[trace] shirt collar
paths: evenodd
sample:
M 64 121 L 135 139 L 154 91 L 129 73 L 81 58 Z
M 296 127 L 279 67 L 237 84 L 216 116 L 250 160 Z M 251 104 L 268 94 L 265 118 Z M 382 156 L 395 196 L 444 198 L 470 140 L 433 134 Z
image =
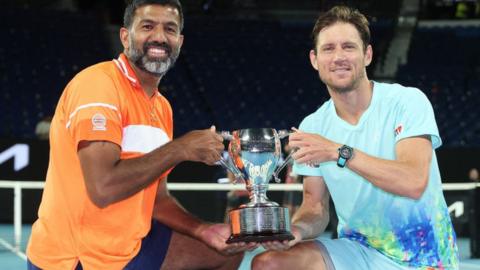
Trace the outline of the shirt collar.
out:
M 127 58 L 122 52 L 119 57 L 117 59 L 113 59 L 114 62 L 119 69 L 126 78 L 130 81 L 133 86 L 137 88 L 141 86 L 137 77 Z
M 113 59 L 114 62 L 119 69 L 122 73 L 131 83 L 135 88 L 142 88 L 141 84 L 140 84 L 135 72 L 131 66 L 129 61 L 124 53 L 121 53 L 119 57 L 117 59 Z M 161 96 L 157 88 L 156 92 L 156 96 Z

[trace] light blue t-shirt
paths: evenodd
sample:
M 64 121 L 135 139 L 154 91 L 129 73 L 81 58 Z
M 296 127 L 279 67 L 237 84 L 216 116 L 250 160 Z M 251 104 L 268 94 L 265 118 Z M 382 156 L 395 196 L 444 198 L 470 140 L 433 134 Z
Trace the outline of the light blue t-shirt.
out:
M 456 244 L 456 238 L 442 191 L 440 175 L 435 153 L 433 150 L 428 185 L 420 200 L 416 200 L 392 194 L 382 190 L 346 167 L 341 169 L 334 161 L 322 163 L 318 168 L 295 164 L 293 170 L 296 174 L 310 176 L 323 176 L 335 206 L 339 220 L 338 229 L 339 236 L 355 240 L 366 246 L 372 247 L 402 265 L 423 269 L 430 267 L 443 268 L 458 268 L 458 250 Z M 374 157 L 390 160 L 396 159 L 395 146 L 399 140 L 409 137 L 421 135 L 430 135 L 434 150 L 442 144 L 437 128 L 432 107 L 426 96 L 418 89 L 404 87 L 400 85 L 374 82 L 373 96 L 370 105 L 361 117 L 357 125 L 351 125 L 338 116 L 332 100 L 327 101 L 315 112 L 304 119 L 298 129 L 306 132 L 319 134 L 339 144 L 345 144 Z

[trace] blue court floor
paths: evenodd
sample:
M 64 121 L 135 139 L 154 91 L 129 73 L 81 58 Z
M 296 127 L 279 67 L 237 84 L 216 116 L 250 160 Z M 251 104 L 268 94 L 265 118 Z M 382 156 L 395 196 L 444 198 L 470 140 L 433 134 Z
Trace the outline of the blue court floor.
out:
M 13 250 L 14 240 L 13 234 L 14 234 L 13 226 L 0 224 L 0 270 L 21 270 L 26 269 L 26 260 L 25 251 L 28 239 L 31 229 L 31 225 L 24 225 L 22 229 L 22 238 L 20 251 L 16 252 Z M 461 262 L 460 263 L 460 270 L 480 270 L 480 259 L 470 259 L 470 249 L 469 247 L 470 243 L 468 238 L 459 238 L 458 241 Z M 263 252 L 261 248 L 247 254 L 244 260 L 240 266 L 239 270 L 250 270 L 249 264 L 254 255 Z

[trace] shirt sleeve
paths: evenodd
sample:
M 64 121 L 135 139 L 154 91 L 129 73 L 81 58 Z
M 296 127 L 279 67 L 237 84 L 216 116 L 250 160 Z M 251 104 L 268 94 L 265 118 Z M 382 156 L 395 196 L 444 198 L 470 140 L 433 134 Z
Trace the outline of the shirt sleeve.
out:
M 440 147 L 442 143 L 436 122 L 433 109 L 430 102 L 423 92 L 415 88 L 407 88 L 400 100 L 396 123 L 395 126 L 396 142 L 409 137 L 425 135 L 430 135 L 433 149 Z
M 299 164 L 295 161 L 292 168 L 292 172 L 297 175 L 310 176 L 322 176 L 321 168 L 322 164 L 321 163 L 319 167 L 316 167 L 308 166 L 304 164 Z M 316 121 L 312 120 L 314 119 L 314 115 L 310 115 L 302 121 L 299 127 L 299 130 L 310 133 L 317 133 L 315 127 Z
M 76 144 L 83 140 L 92 141 L 109 141 L 121 146 L 122 134 L 122 126 L 120 104 L 120 99 L 113 79 L 103 72 L 98 70 L 93 70 L 77 75 L 67 87 L 67 99 L 65 107 L 67 118 L 66 128 Z

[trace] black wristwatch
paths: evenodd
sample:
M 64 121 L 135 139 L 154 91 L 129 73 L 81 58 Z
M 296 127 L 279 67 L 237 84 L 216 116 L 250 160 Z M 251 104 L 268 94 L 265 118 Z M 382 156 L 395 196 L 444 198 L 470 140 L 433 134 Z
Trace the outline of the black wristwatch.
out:
M 339 157 L 338 155 L 337 166 L 344 168 L 348 160 L 352 158 L 354 150 L 353 149 L 353 148 L 346 145 L 344 145 L 338 149 Z

